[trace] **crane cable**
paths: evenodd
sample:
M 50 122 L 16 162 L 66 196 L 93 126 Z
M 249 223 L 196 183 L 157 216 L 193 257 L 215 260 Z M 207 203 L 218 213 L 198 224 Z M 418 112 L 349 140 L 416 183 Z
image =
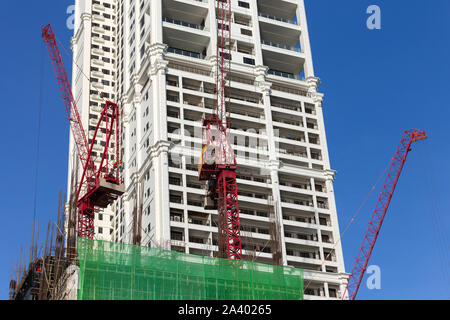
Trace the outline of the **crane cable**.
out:
M 434 187 L 436 185 L 435 181 L 437 181 L 434 170 L 435 166 L 428 150 L 422 155 L 423 167 L 428 167 L 427 182 L 427 187 L 429 191 L 433 196 L 430 207 L 431 217 L 431 222 L 438 252 L 438 257 L 441 263 L 440 267 L 444 283 L 450 283 L 450 277 L 448 269 L 449 264 L 448 247 L 449 243 L 446 232 L 444 228 L 445 224 L 441 217 L 440 212 L 443 212 L 439 209 L 441 208 L 436 191 Z M 446 285 L 447 293 L 450 297 L 449 287 Z M 427 149 L 429 144 L 425 144 Z
M 60 47 L 62 47 L 67 56 L 72 60 L 72 62 L 79 70 L 83 75 L 89 82 L 91 81 L 89 77 L 84 73 L 82 69 L 76 62 L 74 58 L 63 45 L 59 39 L 58 39 L 55 34 L 55 38 L 58 43 L 59 43 Z
M 41 120 L 43 100 L 44 80 L 45 79 L 44 74 L 44 46 L 42 42 L 41 47 L 41 59 L 40 82 L 39 94 L 38 107 L 38 122 L 36 138 L 37 142 L 37 146 L 35 164 L 35 170 L 34 193 L 33 216 L 33 226 L 35 222 L 37 214 L 37 195 L 38 185 L 39 169 L 40 147 L 41 125 Z
M 388 169 L 392 163 L 393 157 L 392 157 L 388 163 L 388 164 L 376 182 L 371 189 L 358 209 L 349 222 L 344 230 L 341 234 L 340 236 L 334 244 L 332 248 L 321 264 L 321 268 L 324 266 L 327 260 L 335 250 L 337 246 L 341 241 L 343 237 L 349 228 L 355 221 L 355 220 L 366 203 L 369 199 L 371 195 Z M 315 277 L 313 276 L 312 276 L 304 289 L 305 292 L 309 287 Z
M 41 55 L 40 78 L 39 90 L 38 105 L 38 120 L 36 138 L 37 143 L 35 163 L 34 178 L 33 212 L 32 235 L 30 254 L 30 259 L 29 263 L 31 263 L 32 251 L 34 250 L 33 245 L 35 236 L 34 232 L 36 227 L 37 207 L 37 197 L 38 187 L 39 169 L 40 147 L 41 125 L 41 120 L 43 100 L 44 80 L 44 47 L 41 43 Z M 19 277 L 17 283 L 20 279 Z

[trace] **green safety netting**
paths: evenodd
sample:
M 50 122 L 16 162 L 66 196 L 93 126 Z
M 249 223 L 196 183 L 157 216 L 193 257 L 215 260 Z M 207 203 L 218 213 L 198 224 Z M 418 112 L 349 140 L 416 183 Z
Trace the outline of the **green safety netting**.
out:
M 192 255 L 177 252 L 127 244 L 84 239 L 78 239 L 78 250 L 80 270 L 80 283 L 78 293 L 78 300 L 256 300 L 296 300 L 303 299 L 303 270 L 295 268 L 269 265 L 247 261 L 239 261 Z

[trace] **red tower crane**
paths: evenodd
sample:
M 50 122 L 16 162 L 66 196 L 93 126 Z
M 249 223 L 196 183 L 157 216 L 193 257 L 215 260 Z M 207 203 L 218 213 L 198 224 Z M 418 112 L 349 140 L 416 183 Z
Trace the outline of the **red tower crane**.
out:
M 95 213 L 106 207 L 124 193 L 124 189 L 120 175 L 120 123 L 118 106 L 114 102 L 106 101 L 89 145 L 71 89 L 52 27 L 48 24 L 42 27 L 42 37 L 47 46 L 62 96 L 82 169 L 81 178 L 78 185 L 76 196 L 76 202 L 78 210 L 78 237 L 93 239 L 94 235 L 94 217 Z M 100 134 L 106 138 L 104 149 L 101 155 L 100 163 L 98 168 L 95 164 L 96 159 L 91 155 L 96 139 Z
M 215 113 L 207 116 L 203 119 L 203 143 L 202 154 L 199 166 L 199 180 L 207 181 L 209 198 L 215 205 L 219 211 L 218 235 L 219 257 L 238 260 L 242 260 L 242 248 L 240 232 L 239 211 L 236 177 L 236 161 L 230 140 L 231 57 L 231 0 L 221 0 L 216 2 L 217 37 L 216 88 L 217 103 Z
M 411 146 L 413 143 L 427 138 L 426 133 L 417 129 L 405 130 L 397 150 L 391 162 L 387 177 L 383 187 L 364 238 L 346 288 L 342 297 L 343 299 L 347 290 L 349 291 L 350 299 L 354 301 L 361 283 L 381 227 L 399 178 Z

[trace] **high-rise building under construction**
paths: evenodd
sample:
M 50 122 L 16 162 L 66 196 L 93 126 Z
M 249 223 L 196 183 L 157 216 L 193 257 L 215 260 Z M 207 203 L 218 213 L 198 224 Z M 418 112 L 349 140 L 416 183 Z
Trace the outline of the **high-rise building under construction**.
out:
M 95 239 L 157 247 L 203 256 L 216 256 L 218 249 L 218 213 L 205 205 L 206 186 L 198 178 L 198 165 L 202 144 L 202 119 L 215 109 L 217 25 L 215 0 L 77 0 L 74 35 L 72 45 L 74 60 L 72 84 L 74 97 L 90 140 L 105 98 L 115 101 L 122 110 L 122 159 L 110 159 L 123 162 L 125 194 L 115 203 L 95 217 Z M 348 276 L 345 272 L 333 188 L 335 171 L 330 168 L 322 110 L 323 95 L 317 91 L 320 81 L 314 73 L 305 9 L 304 0 L 232 0 L 231 31 L 231 54 L 227 57 L 231 62 L 231 81 L 230 100 L 232 145 L 237 159 L 237 178 L 243 258 L 269 264 L 276 264 L 304 269 L 305 299 L 339 298 L 344 291 Z M 69 165 L 69 190 L 73 191 L 79 174 L 74 145 L 71 141 Z M 96 142 L 98 149 L 94 153 L 103 151 L 104 142 L 101 133 Z

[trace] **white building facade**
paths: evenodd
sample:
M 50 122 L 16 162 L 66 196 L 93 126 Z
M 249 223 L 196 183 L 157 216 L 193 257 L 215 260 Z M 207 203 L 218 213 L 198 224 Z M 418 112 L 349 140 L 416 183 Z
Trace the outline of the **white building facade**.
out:
M 119 200 L 95 220 L 97 239 L 161 247 L 191 254 L 215 256 L 217 252 L 217 210 L 204 210 L 205 186 L 198 179 L 197 165 L 202 141 L 201 132 L 203 116 L 215 109 L 216 24 L 215 0 L 76 0 L 76 24 L 72 47 L 78 66 L 74 66 L 73 92 L 86 127 L 94 123 L 102 102 L 100 91 L 121 106 L 123 113 L 123 161 L 126 192 Z M 322 110 L 323 94 L 318 92 L 319 80 L 314 74 L 305 9 L 303 0 L 232 0 L 231 43 L 231 130 L 238 166 L 237 174 L 243 254 L 245 258 L 264 263 L 274 263 L 274 250 L 279 264 L 305 269 L 305 299 L 339 298 L 344 291 L 348 276 L 345 272 L 333 187 L 335 171 L 330 168 Z M 72 154 L 69 170 L 69 187 L 76 178 Z M 84 73 L 89 75 L 90 81 L 80 73 L 80 66 Z

